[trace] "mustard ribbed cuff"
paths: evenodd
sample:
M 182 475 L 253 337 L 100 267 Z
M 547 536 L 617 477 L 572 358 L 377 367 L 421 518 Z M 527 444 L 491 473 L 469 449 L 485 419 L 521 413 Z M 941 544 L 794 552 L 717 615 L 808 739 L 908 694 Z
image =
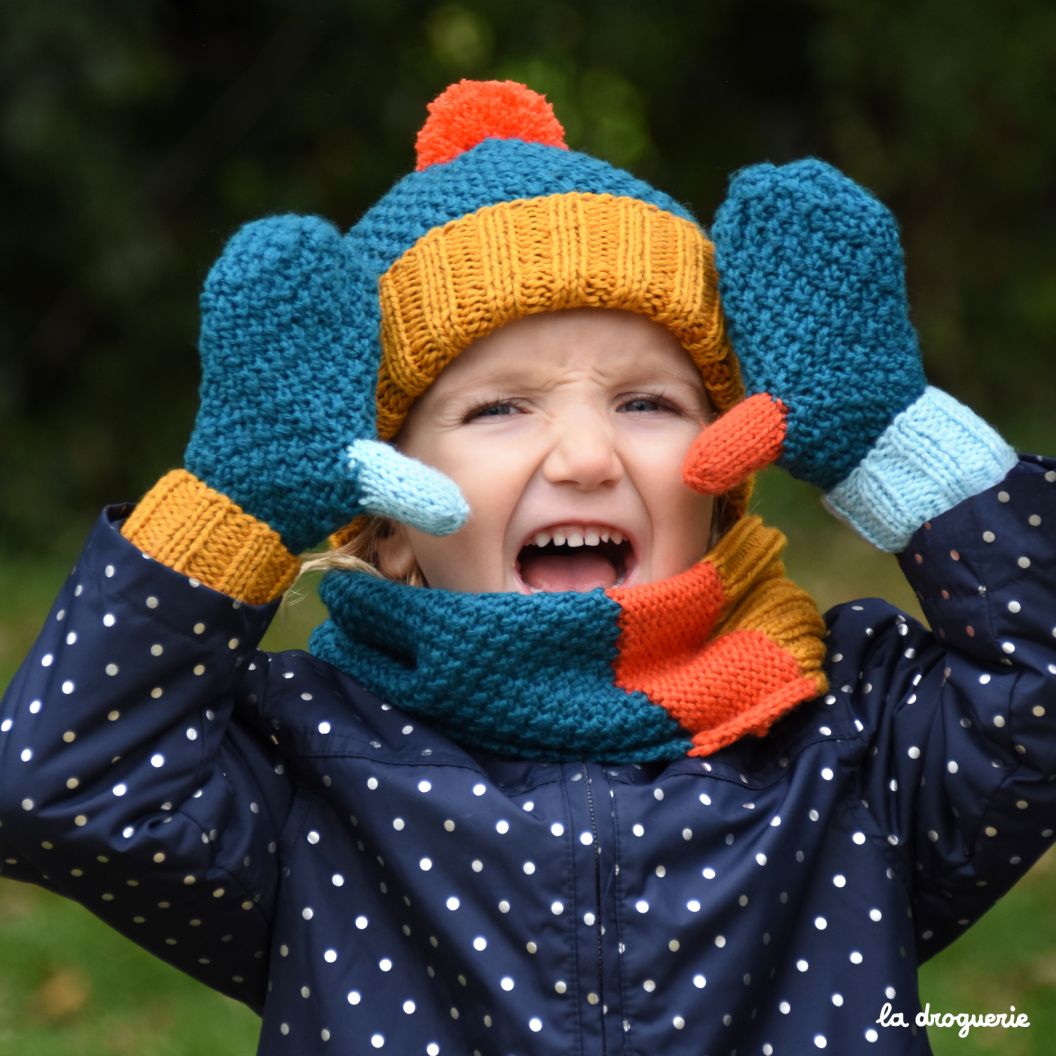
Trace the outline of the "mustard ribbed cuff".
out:
M 235 503 L 182 468 L 164 475 L 138 504 L 122 528 L 122 534 L 138 548 L 166 566 L 235 599 L 251 604 L 263 604 L 279 596 L 292 584 L 300 567 L 297 558 L 286 549 L 274 529 L 246 513 Z

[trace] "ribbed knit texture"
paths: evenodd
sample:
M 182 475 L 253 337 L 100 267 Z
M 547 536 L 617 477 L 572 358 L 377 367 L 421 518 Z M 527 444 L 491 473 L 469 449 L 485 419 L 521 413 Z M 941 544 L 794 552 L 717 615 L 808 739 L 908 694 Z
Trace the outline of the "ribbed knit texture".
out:
M 743 389 L 725 337 L 711 245 L 696 225 L 637 199 L 590 194 L 570 193 L 489 206 L 428 233 L 380 277 L 382 358 L 378 382 L 378 433 L 384 439 L 396 434 L 410 407 L 452 359 L 472 343 L 513 320 L 536 313 L 575 307 L 622 309 L 638 313 L 670 329 L 700 369 L 713 404 L 721 413 L 743 396 Z
M 122 534 L 138 548 L 166 566 L 235 599 L 252 604 L 263 604 L 278 596 L 293 583 L 300 563 L 283 545 L 276 531 L 249 515 L 230 500 L 185 471 L 177 469 L 165 475 L 138 504 L 122 527 Z
M 897 416 L 859 465 L 825 497 L 826 505 L 878 548 L 891 552 L 902 552 L 914 532 L 926 522 L 1001 481 L 1018 461 L 1015 451 L 989 425 L 968 408 L 937 388 L 929 386 L 922 396 Z
M 660 583 L 587 593 L 465 594 L 405 586 L 360 573 L 336 572 L 327 576 L 320 590 L 331 616 L 311 637 L 310 651 L 466 746 L 524 758 L 647 761 L 712 752 L 748 733 L 763 734 L 781 714 L 822 691 L 823 623 L 810 597 L 785 579 L 779 558 L 783 536 L 750 517 L 732 528 L 703 563 Z
M 895 417 L 922 394 L 925 384 L 916 338 L 909 320 L 898 228 L 889 211 L 868 192 L 823 162 L 810 159 L 779 167 L 758 164 L 735 175 L 712 227 L 722 298 L 732 343 L 750 394 L 767 392 L 787 409 L 787 431 L 779 463 L 796 476 L 829 490 L 852 471 Z

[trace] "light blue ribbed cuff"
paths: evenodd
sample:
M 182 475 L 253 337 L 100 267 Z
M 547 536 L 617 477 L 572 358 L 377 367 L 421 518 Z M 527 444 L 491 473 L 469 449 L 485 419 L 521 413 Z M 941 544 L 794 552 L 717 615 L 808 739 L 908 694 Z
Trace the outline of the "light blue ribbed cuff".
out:
M 1001 481 L 1018 461 L 1014 450 L 980 417 L 943 391 L 929 385 L 922 396 L 895 418 L 859 465 L 825 496 L 825 505 L 871 543 L 884 551 L 901 552 L 920 525 Z

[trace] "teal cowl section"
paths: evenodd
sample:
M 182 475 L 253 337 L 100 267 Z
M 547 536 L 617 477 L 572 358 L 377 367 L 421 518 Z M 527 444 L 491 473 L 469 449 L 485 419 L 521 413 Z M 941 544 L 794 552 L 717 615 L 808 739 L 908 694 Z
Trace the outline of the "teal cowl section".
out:
M 613 684 L 621 607 L 599 590 L 586 593 L 468 594 L 407 586 L 355 572 L 330 572 L 319 589 L 331 617 L 311 635 L 310 651 L 392 704 L 425 720 L 464 747 L 526 759 L 638 762 L 668 760 L 685 756 L 692 744 L 685 730 L 642 692 L 627 692 Z

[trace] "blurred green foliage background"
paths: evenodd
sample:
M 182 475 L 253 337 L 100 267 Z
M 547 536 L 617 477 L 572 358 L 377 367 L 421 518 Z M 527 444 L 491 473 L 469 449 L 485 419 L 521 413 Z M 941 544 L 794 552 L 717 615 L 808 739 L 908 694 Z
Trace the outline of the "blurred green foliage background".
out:
M 1056 452 L 1056 251 L 1056 8 L 1046 0 L 975 4 L 952 0 L 703 0 L 699 2 L 393 2 L 350 0 L 223 2 L 5 0 L 0 10 L 0 148 L 6 187 L 0 253 L 0 685 L 7 683 L 101 504 L 137 496 L 180 458 L 196 409 L 196 301 L 198 286 L 227 236 L 243 221 L 286 210 L 320 213 L 346 227 L 413 162 L 413 141 L 429 99 L 462 76 L 520 79 L 549 94 L 572 145 L 626 166 L 689 204 L 706 223 L 732 170 L 751 162 L 821 155 L 878 193 L 902 221 L 914 315 L 932 380 L 975 407 L 1022 449 Z M 74 907 L 0 880 L 0 1054 L 246 1054 L 254 1048 L 254 1018 L 148 959 Z M 1054 869 L 1047 859 L 986 921 L 924 971 L 923 998 L 946 1010 L 1003 1010 L 1012 1002 L 1032 1016 L 1030 1032 L 933 1033 L 937 1053 L 1049 1053 L 1056 1026 L 1056 914 L 1047 895 Z M 778 474 L 766 473 L 757 503 L 791 535 L 790 569 L 826 604 L 860 594 L 881 594 L 915 608 L 890 559 L 875 554 L 820 511 L 815 494 Z M 319 613 L 312 599 L 281 614 L 270 645 L 298 644 Z

